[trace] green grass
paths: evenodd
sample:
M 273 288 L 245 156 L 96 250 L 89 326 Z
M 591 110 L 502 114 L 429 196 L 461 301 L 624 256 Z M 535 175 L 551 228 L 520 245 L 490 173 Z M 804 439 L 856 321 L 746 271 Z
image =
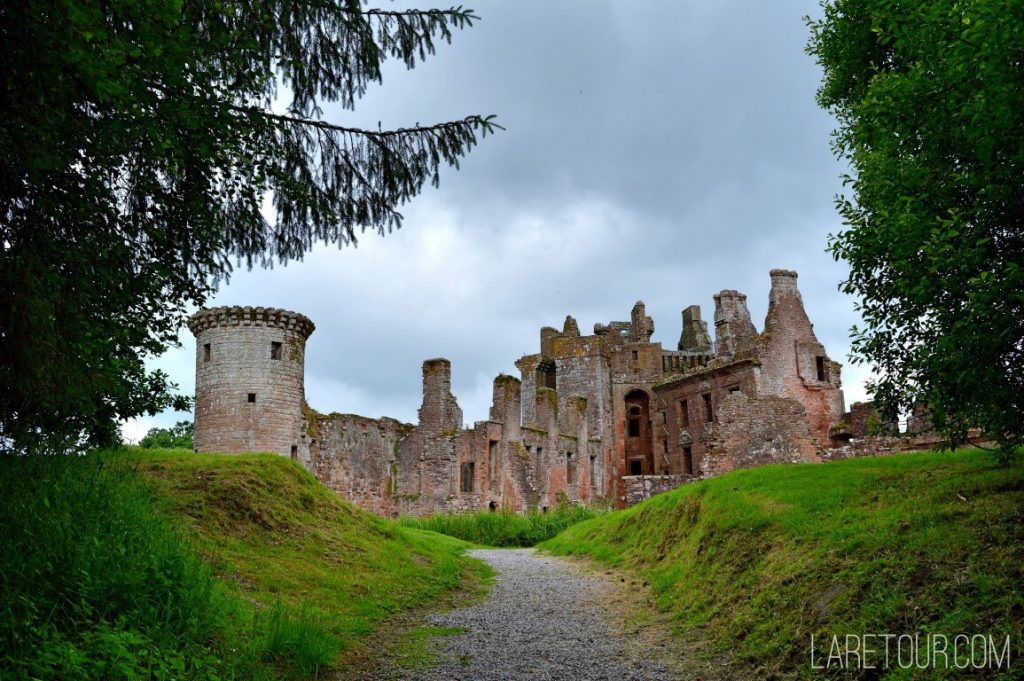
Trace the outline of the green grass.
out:
M 440 514 L 423 517 L 403 517 L 398 521 L 401 525 L 451 536 L 480 545 L 500 547 L 529 547 L 553 537 L 576 523 L 598 517 L 599 511 L 586 507 L 559 505 L 554 511 L 545 513 L 535 512 L 519 515 L 506 512 L 494 512 L 482 511 L 474 513 L 452 514 Z
M 233 603 L 205 565 L 183 543 L 168 521 L 152 511 L 151 504 L 128 470 L 93 457 L 0 457 L 0 677 L 16 679 L 195 678 L 247 676 L 248 662 L 228 649 L 219 635 L 229 621 Z
M 481 575 L 480 563 L 463 558 L 464 542 L 403 527 L 357 508 L 322 485 L 302 467 L 278 455 L 228 455 L 157 452 L 138 452 L 131 458 L 166 513 L 183 519 L 219 574 L 230 583 L 232 591 L 257 604 L 260 612 L 281 605 L 291 613 L 303 613 L 336 641 L 338 650 L 344 652 L 352 643 L 374 631 L 376 625 L 394 614 L 433 602 L 459 586 L 467 576 Z M 276 645 L 290 637 L 285 631 Z
M 1012 674 L 1019 674 L 1024 632 L 1024 469 L 995 467 L 992 458 L 978 450 L 865 458 L 825 464 L 771 466 L 741 471 L 697 483 L 655 497 L 636 507 L 575 525 L 540 547 L 558 554 L 579 554 L 642 576 L 650 582 L 660 608 L 673 615 L 679 635 L 704 642 L 704 655 L 724 658 L 742 666 L 761 669 L 761 676 L 784 672 L 807 678 L 814 675 L 809 665 L 810 635 L 819 641 L 838 633 L 989 633 L 1003 640 L 1010 634 L 1014 648 Z M 887 678 L 905 678 L 893 670 Z M 946 678 L 942 671 L 928 678 Z
M 432 603 L 484 572 L 478 562 L 462 557 L 465 542 L 403 527 L 355 508 L 294 463 L 277 455 L 196 455 L 186 451 L 127 450 L 80 457 L 0 459 L 0 509 L 4 541 L 0 545 L 0 676 L 16 678 L 299 678 L 317 675 L 344 662 L 346 652 L 391 615 Z

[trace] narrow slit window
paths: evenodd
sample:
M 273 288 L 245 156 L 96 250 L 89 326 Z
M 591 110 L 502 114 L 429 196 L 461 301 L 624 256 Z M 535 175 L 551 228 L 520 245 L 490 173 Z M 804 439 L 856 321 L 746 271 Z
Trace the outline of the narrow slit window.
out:
M 256 401 L 256 393 L 248 393 L 247 398 L 248 403 L 255 403 Z
M 638 351 L 634 350 L 633 352 L 632 350 L 632 360 L 637 361 L 638 359 Z
M 292 445 L 291 448 L 291 458 L 294 460 L 298 458 L 298 449 L 296 445 Z
M 823 356 L 816 356 L 816 362 L 817 380 L 823 382 L 826 380 L 826 376 L 825 359 Z
M 678 402 L 679 408 L 679 413 L 680 427 L 684 429 L 689 428 L 689 416 L 687 400 L 681 400 Z
M 281 360 L 282 356 L 282 342 L 271 342 L 271 360 Z
M 704 419 L 707 424 L 713 421 L 713 413 L 712 398 L 710 394 L 705 394 L 702 396 L 704 408 Z
M 576 483 L 576 464 L 572 452 L 566 452 L 566 461 L 567 483 L 571 485 Z
M 683 448 L 684 468 L 684 472 L 688 475 L 692 475 L 693 471 L 692 451 L 692 447 L 687 446 Z
M 593 486 L 597 484 L 596 463 L 596 456 L 591 455 L 590 458 L 590 484 Z
M 462 492 L 467 493 L 472 492 L 474 488 L 474 474 L 475 464 L 472 462 L 468 462 L 461 465 L 460 486 Z
M 206 343 L 203 347 L 203 360 L 208 363 L 211 359 L 211 343 Z
M 498 442 L 490 439 L 488 446 L 488 457 L 489 473 L 492 483 L 495 482 L 498 476 L 499 466 Z

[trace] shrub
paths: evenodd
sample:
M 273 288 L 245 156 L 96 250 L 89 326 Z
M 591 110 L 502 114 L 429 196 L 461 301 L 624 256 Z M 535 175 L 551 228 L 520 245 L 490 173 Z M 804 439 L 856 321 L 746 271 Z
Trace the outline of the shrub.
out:
M 551 538 L 576 523 L 596 517 L 600 513 L 591 508 L 561 504 L 553 511 L 545 513 L 534 511 L 521 515 L 505 512 L 493 512 L 483 511 L 466 514 L 440 514 L 424 517 L 406 517 L 399 520 L 402 525 L 445 534 L 478 544 L 502 547 L 528 547 Z

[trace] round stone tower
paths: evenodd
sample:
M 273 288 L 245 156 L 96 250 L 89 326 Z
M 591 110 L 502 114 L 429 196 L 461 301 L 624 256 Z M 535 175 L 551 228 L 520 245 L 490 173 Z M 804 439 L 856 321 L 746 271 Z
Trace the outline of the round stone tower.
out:
M 295 457 L 300 440 L 304 394 L 304 362 L 305 342 L 315 327 L 307 317 L 294 312 L 271 308 L 234 306 L 201 310 L 189 319 L 188 326 L 197 339 L 195 424 L 194 445 L 197 452 L 272 452 Z

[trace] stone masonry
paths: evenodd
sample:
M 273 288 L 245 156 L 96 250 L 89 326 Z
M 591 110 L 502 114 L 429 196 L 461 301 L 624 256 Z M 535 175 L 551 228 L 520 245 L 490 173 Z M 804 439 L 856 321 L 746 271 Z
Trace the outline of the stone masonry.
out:
M 821 461 L 851 438 L 849 423 L 863 423 L 868 413 L 844 414 L 839 364 L 831 360 L 814 333 L 799 292 L 796 272 L 772 269 L 768 314 L 760 334 L 752 323 L 744 294 L 728 289 L 714 296 L 714 343 L 698 306 L 685 307 L 677 350 L 668 350 L 652 340 L 654 323 L 639 300 L 627 320 L 595 325 L 591 335 L 582 335 L 575 319 L 567 316 L 561 328 L 542 327 L 538 352 L 515 361 L 520 376 L 498 375 L 488 419 L 465 428 L 461 409 L 451 390 L 451 364 L 443 358 L 423 362 L 423 399 L 417 425 L 345 414 L 320 414 L 305 404 L 303 389 L 304 344 L 314 326 L 305 316 L 283 310 L 235 307 L 199 311 L 188 324 L 197 339 L 196 451 L 271 451 L 299 460 L 327 485 L 361 506 L 381 515 L 505 509 L 516 512 L 546 509 L 560 503 L 601 504 L 621 507 L 695 479 L 768 463 Z

